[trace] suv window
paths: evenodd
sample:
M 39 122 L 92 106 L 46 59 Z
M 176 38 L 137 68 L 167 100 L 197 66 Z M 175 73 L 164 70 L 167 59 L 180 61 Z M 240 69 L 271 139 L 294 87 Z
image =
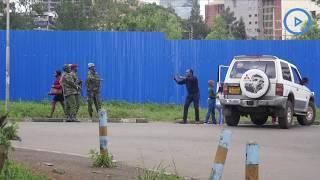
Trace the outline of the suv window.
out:
M 288 81 L 292 81 L 292 79 L 289 67 L 287 63 L 281 62 L 281 66 L 283 79 Z
M 258 69 L 266 73 L 266 75 L 270 78 L 274 78 L 276 77 L 275 68 L 275 63 L 272 61 L 260 61 L 256 60 L 258 61 L 238 61 L 234 63 L 233 68 L 230 75 L 230 78 L 241 78 L 243 74 L 244 73 L 249 70 L 254 69 Z
M 297 84 L 301 84 L 301 78 L 299 74 L 297 69 L 293 67 L 291 67 L 292 73 L 293 71 L 294 82 Z

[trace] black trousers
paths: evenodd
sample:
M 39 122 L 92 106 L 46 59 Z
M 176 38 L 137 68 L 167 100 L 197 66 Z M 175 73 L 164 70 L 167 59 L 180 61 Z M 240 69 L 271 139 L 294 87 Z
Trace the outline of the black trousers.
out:
M 189 107 L 192 102 L 193 102 L 194 107 L 195 111 L 195 121 L 199 121 L 199 100 L 200 96 L 198 92 L 197 94 L 188 94 L 185 100 L 184 108 L 183 119 L 184 122 L 187 122 L 188 112 Z

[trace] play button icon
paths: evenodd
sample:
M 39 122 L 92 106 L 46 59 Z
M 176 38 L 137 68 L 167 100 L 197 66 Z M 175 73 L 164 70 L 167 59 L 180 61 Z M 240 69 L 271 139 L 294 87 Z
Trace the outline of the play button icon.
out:
M 310 28 L 312 24 L 312 19 L 310 15 L 306 10 L 299 8 L 296 8 L 289 10 L 286 14 L 284 18 L 284 25 L 286 30 L 290 33 L 294 35 L 300 35 L 306 33 Z
M 303 21 L 296 17 L 294 19 L 294 24 L 295 26 L 299 26 Z

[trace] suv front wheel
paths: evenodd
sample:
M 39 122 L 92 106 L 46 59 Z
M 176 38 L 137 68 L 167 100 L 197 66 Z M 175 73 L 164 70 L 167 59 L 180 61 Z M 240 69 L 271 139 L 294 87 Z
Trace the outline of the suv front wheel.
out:
M 285 129 L 289 129 L 293 122 L 293 113 L 294 115 L 293 105 L 291 101 L 289 99 L 286 103 L 286 106 L 284 112 L 282 116 L 278 118 L 280 128 Z
M 308 107 L 307 112 L 305 116 L 297 116 L 297 119 L 300 125 L 310 125 L 315 121 L 316 111 L 316 110 L 314 102 L 310 101 Z
M 225 107 L 224 112 L 225 120 L 227 125 L 230 126 L 237 126 L 239 122 L 240 118 L 240 114 L 239 113 L 235 108 L 229 107 Z

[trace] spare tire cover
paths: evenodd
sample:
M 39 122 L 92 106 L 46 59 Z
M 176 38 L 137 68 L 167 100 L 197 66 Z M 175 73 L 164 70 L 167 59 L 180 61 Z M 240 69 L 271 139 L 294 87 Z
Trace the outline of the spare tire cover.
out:
M 253 70 L 249 70 L 244 73 L 241 78 L 240 83 L 241 90 L 243 94 L 250 98 L 259 98 L 265 95 L 267 92 L 269 88 L 270 83 L 268 78 L 266 74 L 262 71 L 257 69 L 251 69 Z

